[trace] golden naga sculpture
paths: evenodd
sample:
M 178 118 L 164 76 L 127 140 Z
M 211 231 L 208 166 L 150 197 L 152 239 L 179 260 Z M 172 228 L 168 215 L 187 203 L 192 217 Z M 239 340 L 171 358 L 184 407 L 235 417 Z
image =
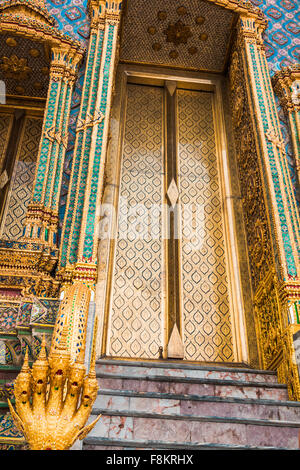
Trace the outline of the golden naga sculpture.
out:
M 77 439 L 81 440 L 89 433 L 101 416 L 86 426 L 86 424 L 97 396 L 98 386 L 95 370 L 95 347 L 93 347 L 88 375 L 86 377 L 86 370 L 84 364 L 84 350 L 82 350 L 75 361 L 71 363 L 71 356 L 66 344 L 67 332 L 66 322 L 62 331 L 58 349 L 52 349 L 47 359 L 44 337 L 39 356 L 30 369 L 27 350 L 23 366 L 15 381 L 15 394 L 16 412 L 8 399 L 10 411 L 16 426 L 24 435 L 29 445 L 31 450 L 68 450 Z

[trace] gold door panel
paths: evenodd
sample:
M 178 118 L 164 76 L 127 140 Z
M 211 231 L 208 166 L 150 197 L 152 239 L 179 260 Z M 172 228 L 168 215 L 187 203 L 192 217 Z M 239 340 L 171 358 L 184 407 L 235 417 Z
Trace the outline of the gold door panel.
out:
M 182 309 L 185 359 L 200 361 L 233 361 L 232 337 L 229 312 L 228 283 L 226 272 L 224 229 L 218 167 L 216 151 L 212 106 L 212 93 L 184 90 L 177 90 L 178 119 L 178 144 L 179 188 L 182 218 L 181 258 L 182 274 Z
M 120 194 L 118 213 L 118 228 L 116 244 L 109 331 L 108 354 L 114 356 L 136 358 L 158 358 L 159 348 L 162 344 L 163 289 L 162 284 L 163 260 L 161 228 L 161 216 L 157 220 L 157 225 L 148 234 L 148 214 L 154 204 L 160 205 L 162 200 L 163 180 L 163 89 L 130 84 L 127 91 L 127 110 L 121 169 Z

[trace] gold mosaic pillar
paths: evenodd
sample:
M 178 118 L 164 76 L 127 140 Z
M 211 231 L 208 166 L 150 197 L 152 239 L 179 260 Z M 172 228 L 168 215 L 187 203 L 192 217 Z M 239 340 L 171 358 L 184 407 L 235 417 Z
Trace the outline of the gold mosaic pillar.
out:
M 112 93 L 114 81 L 121 7 L 121 2 L 105 2 L 101 0 L 90 0 L 89 5 L 91 21 L 91 27 L 81 105 L 77 125 L 70 188 L 67 204 L 62 237 L 58 275 L 65 286 L 64 296 L 66 300 L 72 303 L 74 299 L 74 285 L 93 291 L 97 275 L 98 226 L 100 221 L 99 210 L 103 184 L 104 170 L 108 141 L 108 133 Z M 87 320 L 89 299 L 85 298 L 86 314 L 85 323 Z M 71 339 L 76 342 L 76 328 Z M 78 318 L 79 312 L 75 312 L 75 321 L 80 322 Z
M 279 98 L 280 104 L 288 118 L 291 134 L 295 164 L 297 174 L 298 184 L 300 184 L 300 122 L 299 118 L 300 108 L 300 65 L 296 64 L 289 67 L 283 67 L 280 71 L 276 72 L 272 79 L 273 88 Z
M 82 55 L 76 49 L 54 46 L 51 51 L 50 79 L 42 132 L 39 148 L 32 200 L 28 208 L 26 220 L 25 238 L 44 242 L 52 246 L 56 246 L 57 239 L 59 194 L 62 176 L 64 156 L 67 147 L 68 127 L 72 93 L 77 71 Z
M 289 384 L 295 381 L 295 365 L 293 352 L 285 338 L 291 328 L 290 308 L 300 296 L 300 267 L 299 263 L 300 231 L 299 214 L 297 208 L 286 156 L 275 99 L 270 78 L 262 36 L 265 26 L 263 21 L 259 22 L 248 16 L 241 15 L 238 30 L 237 48 L 244 71 L 246 93 L 253 126 L 259 166 L 263 187 L 263 202 L 267 209 L 268 229 L 263 228 L 262 219 L 257 219 L 255 225 L 255 246 L 249 246 L 249 252 L 256 256 L 255 265 L 264 274 L 259 280 L 254 290 L 254 301 L 256 314 L 257 332 L 260 345 L 261 363 L 263 367 L 277 370 L 281 381 Z M 242 120 L 243 106 L 243 91 L 234 111 L 236 120 Z M 270 254 L 265 251 L 267 231 L 272 241 L 273 261 L 270 261 Z M 296 385 L 289 388 L 291 398 L 300 399 Z M 262 266 L 269 264 L 268 271 Z M 247 144 L 247 135 L 242 146 Z M 251 183 L 256 184 L 253 178 Z
M 97 276 L 97 254 L 99 217 L 97 211 L 100 206 L 108 138 L 108 130 L 113 86 L 114 80 L 121 6 L 121 2 L 106 2 L 90 0 L 91 30 L 82 100 L 77 125 L 75 146 L 70 188 L 65 217 L 60 258 L 60 272 L 63 280 L 68 282 L 74 279 L 80 279 L 93 287 Z
M 100 217 L 102 218 L 99 227 L 98 264 L 98 272 L 95 290 L 96 316 L 99 320 L 99 333 L 96 339 L 96 350 L 97 356 L 100 356 L 102 351 L 102 345 L 105 321 L 106 291 L 106 287 L 109 274 L 110 262 L 110 252 L 111 238 L 114 237 L 116 226 L 116 220 L 114 216 L 116 203 L 118 182 L 117 183 L 118 155 L 116 141 L 118 141 L 118 129 L 114 129 L 115 131 L 113 138 L 113 145 L 110 145 L 112 140 L 109 140 L 107 160 L 105 168 L 103 196 L 102 196 Z M 115 105 L 112 110 L 112 118 L 116 123 L 115 114 Z M 119 95 L 117 99 L 119 102 Z
M 70 108 L 73 87 L 78 66 L 84 52 L 79 42 L 60 32 L 55 26 L 55 21 L 48 12 L 44 0 L 29 0 L 23 1 L 12 0 L 0 3 L 0 33 L 14 36 L 41 44 L 50 55 L 50 70 L 48 93 L 45 105 L 45 112 L 36 163 L 35 178 L 33 186 L 33 196 L 27 209 L 26 222 L 18 225 L 25 226 L 21 236 L 16 240 L 9 240 L 10 246 L 2 239 L 0 245 L 1 258 L 0 269 L 3 284 L 11 286 L 17 285 L 31 295 L 56 297 L 58 282 L 49 274 L 53 269 L 58 259 L 57 238 L 58 214 L 58 201 L 66 147 Z M 49 73 L 48 66 L 39 71 L 40 75 Z M 55 288 L 49 289 L 49 284 Z

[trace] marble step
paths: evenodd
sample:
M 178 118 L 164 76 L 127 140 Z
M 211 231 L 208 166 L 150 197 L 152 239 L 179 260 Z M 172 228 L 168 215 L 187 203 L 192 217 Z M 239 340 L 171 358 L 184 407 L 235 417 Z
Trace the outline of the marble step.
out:
M 188 451 L 193 450 L 267 450 L 290 450 L 286 448 L 282 448 L 266 446 L 259 446 L 237 445 L 208 443 L 166 442 L 154 440 L 146 442 L 143 440 L 133 440 L 113 439 L 97 437 L 87 437 L 84 441 L 83 446 L 83 450 L 156 450 L 184 450 Z
M 100 389 L 125 390 L 129 390 L 139 392 L 153 392 L 179 394 L 189 395 L 190 394 L 204 396 L 214 396 L 227 397 L 246 398 L 280 400 L 288 401 L 287 387 L 283 384 L 263 382 L 250 382 L 239 380 L 229 380 L 205 378 L 185 377 L 172 377 L 165 375 L 159 375 L 139 376 L 135 375 L 129 376 L 98 372 L 96 373 Z
M 277 374 L 273 371 L 265 371 L 246 368 L 217 366 L 203 366 L 183 363 L 161 362 L 124 361 L 123 361 L 99 359 L 96 364 L 96 371 L 100 374 L 104 373 L 119 376 L 131 376 L 144 377 L 159 376 L 206 379 L 210 379 L 236 381 L 240 380 L 244 382 L 258 382 L 277 383 Z
M 300 422 L 237 418 L 224 418 L 213 416 L 195 416 L 181 415 L 176 417 L 169 415 L 148 414 L 135 412 L 119 414 L 115 414 L 110 411 L 106 411 L 85 440 L 85 445 L 102 439 L 136 441 L 144 442 L 145 447 L 151 447 L 151 441 L 175 443 L 183 443 L 185 449 L 186 445 L 221 444 L 245 446 L 275 447 L 277 448 L 298 449 Z M 95 419 L 95 409 L 89 420 Z
M 101 413 L 111 412 L 119 414 L 137 412 L 152 413 L 162 415 L 171 415 L 178 416 L 182 415 L 195 416 L 241 417 L 252 419 L 276 420 L 283 421 L 300 422 L 300 403 L 291 401 L 280 401 L 255 399 L 228 398 L 191 395 L 180 395 L 152 392 L 136 392 L 128 390 L 102 390 L 99 391 L 98 396 L 94 405 L 94 412 Z

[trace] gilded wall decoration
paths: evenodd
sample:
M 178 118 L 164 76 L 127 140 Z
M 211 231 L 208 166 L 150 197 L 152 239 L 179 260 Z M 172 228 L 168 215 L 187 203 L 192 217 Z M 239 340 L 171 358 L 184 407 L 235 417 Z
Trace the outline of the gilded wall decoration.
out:
M 274 251 L 270 230 L 263 186 L 265 184 L 256 147 L 253 125 L 251 121 L 251 114 L 244 75 L 244 67 L 239 49 L 233 51 L 229 76 L 231 92 L 231 101 L 234 129 L 236 151 L 240 176 L 240 183 L 244 214 L 248 250 L 257 324 L 257 332 L 260 344 L 262 365 L 266 368 L 270 367 L 277 353 L 276 342 L 282 333 L 281 316 L 281 304 L 277 301 L 278 295 L 278 288 L 276 282 L 276 269 L 274 261 Z
M 254 134 L 243 71 L 243 67 L 242 62 L 237 51 L 234 51 L 232 58 L 230 73 L 231 98 L 237 157 L 240 176 L 240 180 L 248 242 L 252 279 L 255 291 L 260 282 L 267 274 L 271 266 L 273 266 L 272 247 L 264 198 L 263 186 L 264 182 L 260 170 Z
M 3 73 L 5 78 L 10 78 L 14 79 L 18 81 L 25 80 L 32 74 L 32 70 L 27 64 L 27 58 L 19 58 L 14 54 L 9 57 L 2 56 L 2 63 L 0 64 L 0 68 Z
M 24 128 L 18 150 L 13 172 L 10 183 L 10 187 L 6 201 L 5 208 L 0 230 L 0 237 L 5 240 L 17 240 L 21 238 L 23 234 L 25 218 L 27 207 L 31 199 L 34 176 L 42 125 L 42 118 L 27 117 L 24 124 Z
M 294 343 L 293 338 L 293 334 L 297 331 L 299 331 L 299 325 L 290 325 L 285 328 L 282 335 L 280 344 L 281 360 L 279 364 L 277 369 L 279 382 L 287 384 L 288 388 L 289 400 L 295 400 L 300 401 L 300 391 L 299 372 L 299 368 L 296 359 Z
M 47 91 L 49 75 L 49 52 L 42 45 L 31 40 L 16 36 L 12 37 L 9 33 L 5 34 L 0 34 L 0 46 L 1 50 L 0 63 L 0 79 L 4 80 L 6 87 L 6 92 L 11 95 L 20 94 L 32 97 L 36 96 L 44 98 L 47 96 Z M 44 68 L 48 71 L 45 73 L 41 72 Z M 18 92 L 21 87 L 23 91 Z
M 273 184 L 279 200 L 280 194 L 279 176 L 275 172 L 274 159 L 272 170 L 273 181 L 268 180 L 267 175 L 269 162 L 264 162 L 262 149 L 256 150 L 259 140 L 259 130 L 254 127 L 255 119 L 251 121 L 251 86 L 247 80 L 247 68 L 249 64 L 245 59 L 246 55 L 243 51 L 243 40 L 241 40 L 233 54 L 230 75 L 233 116 L 240 115 L 235 109 L 237 105 L 241 107 L 241 99 L 235 100 L 236 95 L 244 96 L 242 105 L 245 111 L 244 116 L 241 121 L 235 120 L 236 147 L 241 178 L 241 188 L 243 199 L 249 258 L 252 277 L 252 283 L 256 323 L 256 330 L 260 351 L 261 366 L 266 369 L 277 370 L 279 381 L 288 385 L 289 397 L 294 400 L 299 400 L 299 377 L 295 359 L 292 336 L 292 332 L 295 325 L 288 325 L 288 309 L 293 299 L 297 299 L 299 287 L 296 280 L 289 274 L 289 280 L 284 279 L 282 263 L 286 260 L 289 270 L 292 265 L 294 253 L 291 248 L 287 249 L 284 236 L 282 245 L 281 236 L 275 235 L 277 229 L 285 233 L 284 219 L 279 226 L 275 226 L 274 217 L 277 207 L 272 207 L 268 183 Z M 277 149 L 279 156 L 284 150 L 283 143 L 271 115 L 270 122 L 266 118 L 263 122 L 264 132 L 263 138 L 266 139 L 269 159 L 271 160 L 271 144 Z M 248 45 L 252 53 L 251 57 L 254 61 L 254 44 L 260 41 L 251 32 L 247 32 L 243 39 L 249 41 Z M 265 98 L 266 93 L 271 92 L 269 88 L 263 90 L 261 84 L 256 82 L 258 96 Z M 286 259 L 280 256 L 278 250 L 283 247 L 286 251 Z M 285 208 L 291 208 L 295 206 L 292 196 Z M 285 178 L 286 168 L 281 167 L 280 177 Z M 292 219 L 288 230 L 292 230 L 296 219 Z M 280 199 L 279 211 L 282 211 L 284 204 Z M 263 101 L 259 101 L 262 111 L 265 112 Z M 255 68 L 255 79 L 259 77 Z M 258 140 L 253 139 L 256 131 Z M 248 183 L 253 191 L 246 187 Z M 259 50 L 258 55 L 264 53 Z M 269 95 L 269 104 L 272 99 Z
M 282 320 L 282 306 L 278 297 L 278 282 L 272 270 L 270 273 L 256 292 L 255 295 L 255 311 L 257 323 L 257 329 L 258 339 L 261 349 L 262 366 L 266 369 L 275 369 L 278 364 L 278 354 L 280 354 L 283 329 Z
M 2 168 L 7 148 L 9 138 L 12 125 L 13 121 L 13 114 L 11 113 L 1 112 L 0 115 L 0 175 L 2 172 Z

